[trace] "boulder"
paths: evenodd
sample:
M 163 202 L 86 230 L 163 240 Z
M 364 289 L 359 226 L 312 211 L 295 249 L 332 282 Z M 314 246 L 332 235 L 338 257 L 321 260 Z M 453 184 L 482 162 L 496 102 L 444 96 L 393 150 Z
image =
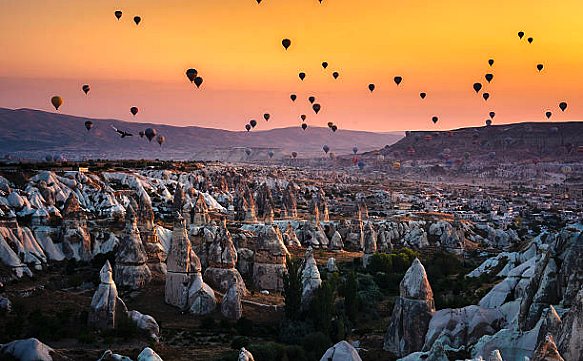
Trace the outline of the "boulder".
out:
M 160 333 L 159 326 L 155 319 L 151 316 L 142 314 L 138 311 L 133 310 L 128 313 L 130 319 L 137 327 L 141 331 L 145 334 L 151 339 L 158 343 L 159 340 L 159 335 Z
M 67 360 L 67 359 L 48 346 L 44 344 L 35 338 L 30 338 L 28 339 L 16 340 L 0 346 L 0 359 L 6 359 L 22 361 L 54 361 Z
M 320 361 L 360 361 L 362 360 L 357 351 L 351 344 L 344 340 L 337 343 L 328 349 L 321 358 Z

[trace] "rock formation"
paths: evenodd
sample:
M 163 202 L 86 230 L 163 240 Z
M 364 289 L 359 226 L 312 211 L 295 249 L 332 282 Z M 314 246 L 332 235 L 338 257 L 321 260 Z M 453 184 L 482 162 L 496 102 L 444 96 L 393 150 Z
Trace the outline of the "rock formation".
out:
M 300 248 L 301 244 L 297 236 L 293 227 L 289 221 L 283 234 L 283 238 L 284 242 L 287 247 L 293 247 Z
M 152 316 L 146 315 L 134 310 L 128 312 L 129 318 L 136 326 L 139 330 L 145 334 L 151 339 L 158 343 L 159 337 L 160 331 L 159 326 L 155 319 Z
M 137 227 L 137 219 L 133 207 L 129 206 L 126 213 L 126 223 L 125 234 L 119 245 L 116 256 L 115 267 L 115 276 L 116 284 L 120 287 L 132 290 L 137 290 L 143 288 L 151 279 L 151 273 L 147 264 L 148 259 Z
M 247 350 L 243 347 L 242 349 L 241 347 L 238 357 L 238 361 L 255 361 L 253 355 Z
M 113 282 L 112 267 L 107 260 L 100 272 L 100 283 L 92 299 L 88 319 L 88 325 L 93 328 L 100 330 L 111 330 L 116 328 L 120 317 L 127 317 L 127 309 L 124 303 L 118 296 L 116 284 Z
M 257 194 L 256 202 L 257 208 L 257 217 L 265 223 L 269 224 L 273 223 L 274 215 L 274 203 L 271 191 L 267 184 L 263 182 L 263 185 L 258 189 Z
M 225 317 L 233 320 L 237 320 L 241 318 L 242 314 L 241 294 L 239 289 L 236 284 L 232 284 L 229 288 L 227 292 L 224 296 L 221 305 L 221 312 Z
M 92 258 L 91 238 L 87 226 L 87 217 L 84 211 L 82 210 L 77 197 L 74 192 L 71 192 L 65 203 L 62 213 L 63 214 L 62 237 L 62 251 L 67 259 L 84 260 L 86 261 Z
M 283 291 L 283 275 L 286 270 L 286 258 L 289 254 L 287 249 L 283 242 L 283 238 L 278 228 L 272 225 L 264 225 L 258 230 L 254 253 L 255 257 L 254 262 L 253 277 L 255 287 L 260 290 L 279 291 Z
M 297 206 L 297 197 L 296 193 L 297 187 L 294 183 L 290 182 L 287 186 L 283 192 L 282 197 L 282 208 L 281 212 L 283 218 L 290 218 L 294 219 L 298 217 Z
M 41 342 L 35 338 L 30 338 L 28 339 L 16 340 L 0 346 L 0 359 L 16 360 L 21 361 L 63 361 L 68 359 L 59 354 L 54 350 Z
M 337 343 L 328 349 L 321 358 L 320 361 L 361 361 L 361 358 L 358 353 L 356 349 L 348 342 L 343 340 Z
M 204 282 L 201 273 L 196 273 L 188 292 L 188 311 L 192 314 L 199 316 L 201 316 L 209 314 L 215 310 L 217 303 L 214 290 Z
M 311 248 L 308 248 L 305 254 L 304 261 L 304 267 L 302 273 L 302 308 L 307 309 L 315 293 L 322 284 L 319 271 Z
M 428 327 L 435 309 L 432 290 L 428 280 L 424 267 L 418 259 L 415 259 L 402 280 L 400 284 L 400 297 L 396 300 L 385 338 L 384 345 L 384 349 L 396 356 L 401 357 L 422 349 Z
M 371 222 L 367 222 L 365 227 L 364 242 L 364 248 L 363 265 L 366 269 L 370 261 L 370 259 L 377 251 L 377 234 Z
M 577 295 L 574 303 L 571 308 L 563 317 L 561 326 L 557 338 L 557 342 L 560 353 L 567 361 L 583 361 L 583 289 Z
M 140 195 L 137 209 L 133 209 L 137 212 L 137 224 L 140 235 L 147 257 L 148 268 L 152 271 L 162 273 L 166 273 L 166 267 L 164 260 L 166 257 L 164 249 L 158 237 L 157 227 L 154 221 L 154 214 L 150 197 L 145 192 Z
M 162 359 L 155 351 L 148 347 L 146 347 L 138 356 L 137 361 L 163 361 Z
M 558 351 L 552 335 L 548 334 L 543 341 L 539 344 L 532 357 L 530 361 L 565 361 L 561 356 Z

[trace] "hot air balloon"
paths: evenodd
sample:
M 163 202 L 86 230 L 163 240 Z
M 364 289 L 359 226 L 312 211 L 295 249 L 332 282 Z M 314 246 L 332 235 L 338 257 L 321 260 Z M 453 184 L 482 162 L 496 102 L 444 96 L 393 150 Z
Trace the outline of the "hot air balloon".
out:
M 120 21 L 121 16 L 122 18 L 123 12 L 119 10 L 118 10 L 114 12 L 114 14 L 118 21 L 119 19 Z
M 135 21 L 136 25 L 139 25 L 141 21 L 141 17 L 139 16 L 135 16 L 134 19 L 134 23 Z
M 86 84 L 82 86 L 82 91 L 87 95 L 90 90 L 90 86 Z
M 426 99 L 424 98 L 428 95 L 424 92 L 421 92 L 419 95 L 421 99 Z
M 474 89 L 476 93 L 480 93 L 479 92 L 482 88 L 482 84 L 478 82 L 477 82 L 473 84 L 473 89 Z
M 487 93 L 483 93 L 483 97 L 486 102 L 489 98 L 490 96 L 490 94 L 486 92 Z
M 305 121 L 307 117 L 305 114 L 302 114 L 300 117 L 302 121 Z
M 87 122 L 86 120 L 84 124 L 87 131 L 90 131 L 93 126 L 93 122 L 88 120 Z
M 333 122 L 329 122 L 328 121 L 327 126 L 330 128 L 334 125 Z
M 339 129 L 338 128 L 336 125 L 333 125 L 331 128 L 332 131 L 335 132 Z
M 527 40 L 530 45 L 532 43 L 534 39 L 531 37 L 530 36 Z
M 518 34 L 519 39 L 522 39 L 524 37 L 525 33 L 523 31 L 519 31 Z
M 252 127 L 251 126 L 250 124 L 246 124 L 245 127 L 245 128 L 247 131 L 248 133 L 250 131 Z
M 203 84 L 203 80 L 204 81 L 202 77 L 197 76 L 194 80 L 194 84 L 195 84 L 197 88 L 201 88 L 199 87 Z
M 53 96 L 51 99 L 51 104 L 56 108 L 54 109 L 59 110 L 60 106 L 62 106 L 63 102 L 63 101 L 62 97 L 58 96 Z
M 286 38 L 287 39 L 283 39 L 281 43 L 282 43 L 282 44 L 286 51 L 291 45 L 291 40 Z
M 130 112 L 134 117 L 139 111 L 138 107 L 133 106 L 133 107 L 130 108 Z
M 196 69 L 192 68 L 191 68 L 186 71 L 186 75 L 190 82 L 194 82 L 194 81 L 198 74 L 198 72 Z
M 316 103 L 314 104 L 313 104 L 312 108 L 315 113 L 318 114 L 318 113 L 321 109 L 321 105 L 317 103 Z
M 485 75 L 485 78 L 489 84 L 491 82 L 494 76 L 492 75 L 494 74 L 489 73 Z
M 166 139 L 165 136 L 162 135 L 158 135 L 156 138 L 157 141 L 160 146 L 161 147 L 163 143 L 164 143 Z
M 295 159 L 297 157 L 298 153 L 294 151 L 291 153 L 293 158 Z
M 328 62 L 324 61 L 321 65 L 322 65 L 323 69 L 326 69 L 328 66 L 329 65 Z
M 262 0 L 256 0 L 258 4 L 260 4 Z
M 251 149 L 247 148 L 245 150 L 246 155 L 249 156 L 250 156 L 252 152 Z
M 263 116 L 266 121 L 269 121 L 270 117 L 270 114 L 269 113 L 265 113 Z
M 486 126 L 491 126 L 492 124 L 492 120 L 491 119 L 487 119 L 486 122 Z
M 308 126 L 306 123 L 302 123 L 301 128 L 304 130 L 306 130 Z
M 333 72 L 332 76 L 333 76 L 334 79 L 337 79 L 339 77 L 339 73 L 337 72 Z
M 397 171 L 401 169 L 401 163 L 397 161 L 395 161 L 394 163 L 393 161 L 392 168 Z
M 330 149 L 328 145 L 324 145 L 322 148 L 327 155 Z
M 398 84 L 399 86 L 402 81 L 404 79 L 400 76 L 396 76 L 394 77 L 394 81 L 398 87 Z
M 365 166 L 365 164 L 363 160 L 362 159 L 358 161 L 357 165 L 360 170 L 364 170 L 363 169 Z
M 270 150 L 268 153 L 269 158 L 273 158 L 274 154 L 274 152 Z
M 300 72 L 298 75 L 301 80 L 303 81 L 305 79 L 306 75 L 304 72 Z
M 435 124 L 437 123 L 439 119 L 438 118 L 437 116 L 433 116 L 432 118 L 432 122 Z
M 552 115 L 552 112 L 551 111 L 547 111 L 545 114 L 545 116 L 548 118 L 546 119 L 550 119 Z
M 139 131 L 139 134 L 140 138 L 143 138 L 145 134 L 145 132 L 143 131 Z
M 257 123 L 257 121 L 253 119 L 254 120 L 250 120 L 249 124 L 254 128 L 256 127 Z
M 292 94 L 291 93 L 290 98 L 292 101 L 292 102 L 296 102 L 295 101 L 297 98 L 298 97 L 294 94 Z
M 561 102 L 559 105 L 559 108 L 562 109 L 560 110 L 564 112 L 567 108 L 567 103 L 565 102 Z
M 308 101 L 311 103 L 309 104 L 313 104 L 315 102 L 316 98 L 314 96 L 310 96 L 308 99 Z
M 496 115 L 496 113 L 492 111 L 489 113 L 489 116 L 493 119 Z
M 488 62 L 489 66 L 493 66 L 494 62 L 494 59 L 489 59 Z
M 543 64 L 537 64 L 537 65 L 536 67 L 539 72 L 543 70 L 544 66 Z
M 372 83 L 368 85 L 368 88 L 371 93 L 375 90 L 375 84 Z
M 153 128 L 147 128 L 145 131 L 145 135 L 147 139 L 151 142 L 152 138 L 153 140 L 155 136 L 156 138 L 157 133 L 157 130 Z
M 357 147 L 353 147 L 352 152 L 353 150 L 353 154 L 357 154 L 358 150 L 358 148 Z

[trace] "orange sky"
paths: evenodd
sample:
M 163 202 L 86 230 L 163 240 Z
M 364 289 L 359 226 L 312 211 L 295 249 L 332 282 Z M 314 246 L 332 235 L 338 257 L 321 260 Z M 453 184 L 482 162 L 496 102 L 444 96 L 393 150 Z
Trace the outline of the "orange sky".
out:
M 273 114 L 269 123 L 259 122 L 259 129 L 298 125 L 300 113 L 308 114 L 308 124 L 324 126 L 331 120 L 341 128 L 383 131 L 414 129 L 442 129 L 483 124 L 489 111 L 497 112 L 494 122 L 503 123 L 528 120 L 543 120 L 545 110 L 552 110 L 556 120 L 583 119 L 583 81 L 583 3 L 579 0 L 543 1 L 511 1 L 325 0 L 321 6 L 317 0 L 264 0 L 260 6 L 253 0 L 25 0 L 0 0 L 0 107 L 52 110 L 49 100 L 52 95 L 62 95 L 65 102 L 60 112 L 75 115 L 132 120 L 129 109 L 134 104 L 142 109 L 136 120 L 182 125 L 194 125 L 241 130 L 250 119 L 260 119 L 264 111 Z M 487 103 L 471 89 L 475 80 L 486 84 L 483 75 L 488 72 L 494 73 L 494 81 L 485 88 L 492 96 Z M 184 72 L 189 66 L 198 69 L 205 81 L 200 91 L 187 81 Z M 320 114 L 315 116 L 305 98 L 313 94 L 323 106 Z M 520 29 L 536 39 L 530 45 L 515 35 Z M 293 40 L 292 48 L 284 52 L 280 42 L 285 36 Z M 79 90 L 85 82 L 93 87 L 88 98 Z M 557 104 L 564 100 L 570 104 L 567 112 L 560 114 Z M 403 83 L 398 87 L 391 81 L 396 74 L 404 77 Z M 137 27 L 132 20 L 134 15 L 142 16 L 143 22 Z M 297 77 L 298 71 L 306 71 L 307 77 L 303 83 Z M 118 9 L 125 12 L 120 22 L 113 14 Z M 541 74 L 536 71 L 536 63 L 544 63 L 545 69 Z M 377 90 L 371 95 L 366 85 L 376 83 Z M 295 104 L 288 99 L 291 92 L 299 94 Z M 440 121 L 436 127 L 430 122 L 433 115 L 439 116 Z M 331 64 L 325 72 L 319 64 L 325 60 Z M 419 99 L 420 90 L 429 93 L 424 102 Z M 339 80 L 332 80 L 332 71 L 340 71 Z M 496 60 L 491 70 L 487 63 L 489 57 Z

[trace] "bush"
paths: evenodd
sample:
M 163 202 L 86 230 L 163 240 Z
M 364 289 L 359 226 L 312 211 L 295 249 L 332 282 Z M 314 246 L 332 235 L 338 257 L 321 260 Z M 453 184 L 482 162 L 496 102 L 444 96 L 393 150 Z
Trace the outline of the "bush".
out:
M 247 318 L 243 317 L 236 322 L 235 328 L 240 335 L 247 336 L 252 336 L 254 333 L 254 325 L 253 321 Z
M 269 343 L 257 344 L 253 344 L 249 345 L 249 351 L 253 354 L 255 361 L 279 361 L 283 359 L 285 355 L 285 348 L 283 345 L 273 342 L 267 342 Z
M 242 348 L 243 347 L 248 347 L 250 341 L 247 337 L 243 336 L 237 336 L 232 339 L 230 347 L 233 349 L 238 350 Z
M 279 335 L 279 341 L 280 341 L 286 344 L 300 344 L 303 337 L 308 334 L 314 332 L 314 328 L 312 324 L 308 322 L 295 320 L 283 320 L 280 326 Z
M 328 336 L 321 332 L 317 332 L 306 335 L 302 341 L 302 346 L 308 356 L 308 360 L 319 360 L 325 352 L 332 344 L 331 340 Z

